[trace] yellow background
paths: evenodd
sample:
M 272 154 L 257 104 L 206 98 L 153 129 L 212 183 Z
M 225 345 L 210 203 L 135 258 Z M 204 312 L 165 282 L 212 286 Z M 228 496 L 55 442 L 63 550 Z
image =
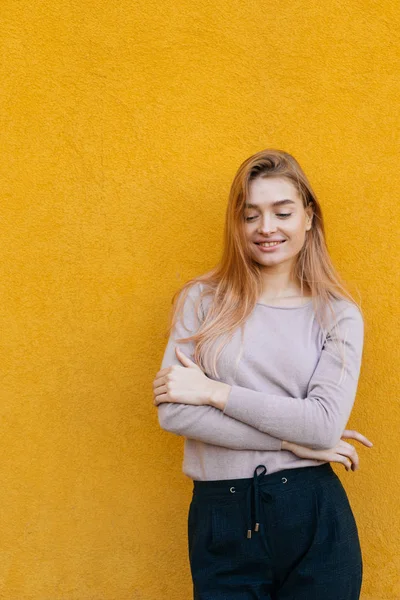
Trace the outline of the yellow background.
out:
M 396 1 L 230 2 L 151 1 L 3 0 L 1 5 L 1 141 L 0 176 L 1 272 L 0 599 L 16 600 L 187 600 L 191 597 L 186 532 L 191 483 L 181 472 L 183 439 L 160 430 L 152 400 L 152 381 L 161 364 L 171 295 L 184 281 L 211 268 L 220 256 L 225 209 L 230 183 L 241 161 L 267 146 L 287 150 L 299 160 L 323 205 L 330 253 L 353 293 L 360 294 L 366 320 L 364 358 L 356 402 L 349 424 L 375 442 L 371 450 L 355 442 L 362 465 L 355 474 L 334 465 L 347 491 L 357 520 L 364 557 L 363 600 L 400 599 L 398 334 L 399 258 L 399 11 Z

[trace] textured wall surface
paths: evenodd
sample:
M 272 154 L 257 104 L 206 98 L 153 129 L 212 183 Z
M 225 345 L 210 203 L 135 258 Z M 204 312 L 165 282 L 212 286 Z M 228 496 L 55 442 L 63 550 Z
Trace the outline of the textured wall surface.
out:
M 152 381 L 161 364 L 171 295 L 184 281 L 211 268 L 220 256 L 225 207 L 230 183 L 239 164 L 252 153 L 271 146 L 292 152 L 306 171 L 323 207 L 331 256 L 353 293 L 360 295 L 366 321 L 364 358 L 357 398 L 348 426 L 362 432 L 375 443 L 371 450 L 355 442 L 362 466 L 355 474 L 333 465 L 347 491 L 357 519 L 363 550 L 365 571 L 362 600 L 400 599 L 399 474 L 398 434 L 400 422 L 398 388 L 399 224 L 399 12 L 397 2 L 367 0 L 235 2 L 64 0 L 3 0 L 0 7 L 1 81 L 1 254 L 0 551 L 0 599 L 12 600 L 188 600 L 191 595 L 185 528 L 192 484 L 181 472 L 183 439 L 160 430 L 152 400 Z

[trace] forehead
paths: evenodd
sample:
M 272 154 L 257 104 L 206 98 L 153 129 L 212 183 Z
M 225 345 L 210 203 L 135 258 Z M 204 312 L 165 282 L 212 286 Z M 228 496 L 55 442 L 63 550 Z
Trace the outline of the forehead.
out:
M 290 181 L 285 178 L 280 178 L 276 177 L 266 178 L 259 177 L 249 183 L 249 193 L 245 208 L 257 208 L 260 206 L 275 206 L 286 205 L 288 206 L 301 205 L 302 201 L 299 193 L 294 185 Z

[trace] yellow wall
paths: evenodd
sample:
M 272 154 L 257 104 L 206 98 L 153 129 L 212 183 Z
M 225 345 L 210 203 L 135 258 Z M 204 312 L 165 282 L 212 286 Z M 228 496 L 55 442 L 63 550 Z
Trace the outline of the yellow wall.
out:
M 165 343 L 164 334 L 172 292 L 186 280 L 211 268 L 219 256 L 228 190 L 238 165 L 252 153 L 270 146 L 286 150 L 298 157 L 323 205 L 330 253 L 354 293 L 360 292 L 366 320 L 365 351 L 358 396 L 349 424 L 373 440 L 373 450 L 356 443 L 362 468 L 354 474 L 335 467 L 349 495 L 359 526 L 365 569 L 362 600 L 400 599 L 398 399 L 399 191 L 399 11 L 396 2 L 366 0 L 319 2 L 226 2 L 154 1 L 2 0 L 1 17 L 1 272 L 0 599 L 16 600 L 188 600 L 191 596 L 185 525 L 192 484 L 181 472 L 183 439 L 160 430 L 152 400 L 152 381 L 160 365 Z

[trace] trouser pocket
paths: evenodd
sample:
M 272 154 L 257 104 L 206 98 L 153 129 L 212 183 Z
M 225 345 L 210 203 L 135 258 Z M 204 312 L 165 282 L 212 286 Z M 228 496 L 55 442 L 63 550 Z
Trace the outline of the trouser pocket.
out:
M 209 509 L 210 525 L 210 534 L 208 544 L 208 550 L 215 554 L 228 555 L 235 552 L 242 544 L 245 533 L 245 529 L 241 507 L 237 502 L 221 503 L 217 503 L 211 505 Z
M 234 547 L 240 544 L 241 540 L 245 535 L 245 526 L 244 522 L 243 509 L 237 501 L 226 502 L 217 500 L 213 501 L 202 502 L 193 498 L 189 506 L 188 519 L 188 535 L 189 553 L 192 554 L 195 548 L 201 548 L 206 551 L 226 556 Z

